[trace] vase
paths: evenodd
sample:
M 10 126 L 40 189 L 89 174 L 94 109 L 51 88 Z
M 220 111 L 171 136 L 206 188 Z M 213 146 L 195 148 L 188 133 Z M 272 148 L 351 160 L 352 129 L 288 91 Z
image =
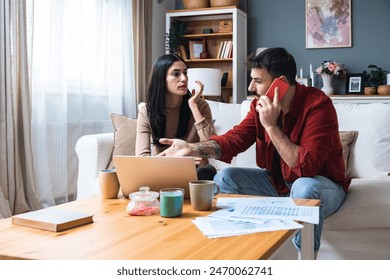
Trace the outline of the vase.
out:
M 334 93 L 334 90 L 331 85 L 332 77 L 334 76 L 330 75 L 322 74 L 323 86 L 321 89 L 326 95 L 330 95 Z
M 207 41 L 205 40 L 203 40 L 203 50 L 200 54 L 200 59 L 206 59 L 210 57 L 208 50 Z

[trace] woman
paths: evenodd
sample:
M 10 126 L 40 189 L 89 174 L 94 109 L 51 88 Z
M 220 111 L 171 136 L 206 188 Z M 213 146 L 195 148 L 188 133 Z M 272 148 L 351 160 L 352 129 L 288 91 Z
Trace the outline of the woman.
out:
M 203 85 L 199 80 L 195 82 L 200 86 L 196 92 L 193 88 L 191 92 L 188 89 L 187 66 L 182 58 L 173 54 L 169 54 L 159 57 L 154 64 L 148 82 L 146 96 L 146 104 L 139 107 L 137 126 L 136 149 L 136 155 L 141 156 L 157 155 L 168 147 L 159 143 L 159 138 L 175 138 L 182 139 L 190 143 L 194 142 L 205 141 L 212 135 L 216 134 L 209 105 L 202 97 Z M 208 179 L 212 180 L 216 172 L 215 168 L 208 164 L 208 159 L 201 159 L 197 168 L 198 179 Z

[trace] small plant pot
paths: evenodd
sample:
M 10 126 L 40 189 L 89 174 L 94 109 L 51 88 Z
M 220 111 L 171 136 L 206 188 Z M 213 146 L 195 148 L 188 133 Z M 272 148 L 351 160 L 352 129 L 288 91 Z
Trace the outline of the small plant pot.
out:
M 377 91 L 379 95 L 390 95 L 390 85 L 382 85 L 378 86 L 378 87 Z
M 365 87 L 364 90 L 364 94 L 367 95 L 373 95 L 377 93 L 376 87 Z

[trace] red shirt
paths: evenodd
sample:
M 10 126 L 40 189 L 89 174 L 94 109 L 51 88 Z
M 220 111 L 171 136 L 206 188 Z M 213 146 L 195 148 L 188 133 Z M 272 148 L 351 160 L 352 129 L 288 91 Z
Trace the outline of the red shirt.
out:
M 257 98 L 251 102 L 250 109 L 247 115 L 240 124 L 235 126 L 223 135 L 210 137 L 220 145 L 222 152 L 220 160 L 230 163 L 233 157 L 249 148 L 252 144 L 256 142 L 256 160 L 257 166 L 269 170 L 272 174 L 273 183 L 279 194 L 286 194 L 289 190 L 284 181 L 292 182 L 301 177 L 312 177 L 319 175 L 329 178 L 342 186 L 346 193 L 351 180 L 345 177 L 345 172 L 341 141 L 339 136 L 337 115 L 331 99 L 318 89 L 296 83 L 296 92 L 289 110 L 284 116 L 282 131 L 289 137 L 290 141 L 299 146 L 297 165 L 291 168 L 280 158 L 280 168 L 273 166 L 276 150 L 260 121 L 256 108 Z M 281 173 L 283 178 L 277 175 Z

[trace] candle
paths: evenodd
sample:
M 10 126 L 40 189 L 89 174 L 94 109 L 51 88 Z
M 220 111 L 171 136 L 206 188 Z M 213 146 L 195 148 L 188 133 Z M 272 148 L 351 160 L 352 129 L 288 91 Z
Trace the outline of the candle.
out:
M 310 76 L 310 82 L 311 86 L 315 87 L 314 86 L 315 83 L 314 78 L 314 73 L 312 68 L 312 64 L 310 64 L 310 74 L 309 72 Z
M 300 78 L 303 78 L 303 70 L 304 69 L 300 68 Z

